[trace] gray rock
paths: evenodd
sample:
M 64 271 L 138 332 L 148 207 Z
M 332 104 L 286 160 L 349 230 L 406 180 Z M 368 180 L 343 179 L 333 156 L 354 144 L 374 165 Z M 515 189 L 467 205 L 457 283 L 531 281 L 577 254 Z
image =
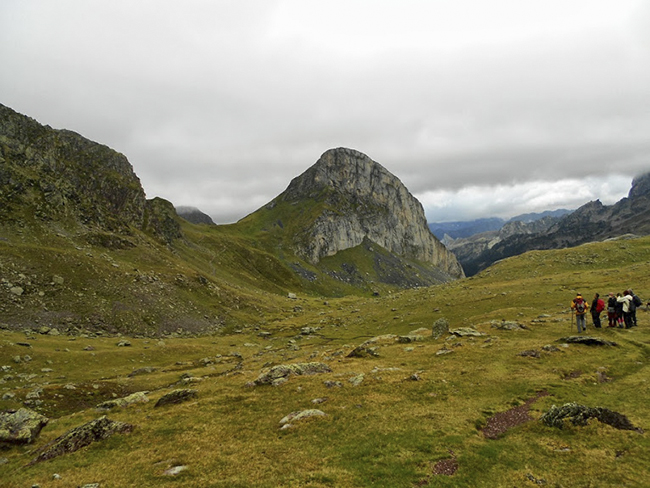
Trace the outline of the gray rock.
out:
M 170 392 L 162 396 L 157 402 L 154 407 L 158 407 L 171 404 L 178 404 L 198 397 L 198 390 L 192 389 L 178 389 Z
M 322 417 L 327 415 L 320 410 L 316 409 L 309 409 L 307 410 L 293 412 L 284 417 L 280 420 L 280 424 L 283 425 L 293 422 L 308 418 L 315 417 Z
M 273 384 L 273 382 L 281 378 L 287 378 L 294 375 L 298 376 L 303 375 L 309 375 L 327 373 L 332 372 L 329 366 L 323 363 L 315 362 L 311 362 L 309 363 L 300 363 L 281 365 L 275 366 L 260 374 L 256 380 L 254 380 L 255 385 Z
M 0 412 L 0 445 L 7 444 L 25 444 L 33 442 L 39 434 L 42 428 L 46 426 L 49 421 L 48 418 L 29 409 L 21 408 L 16 411 Z
M 526 326 L 515 321 L 507 321 L 504 320 L 500 321 L 491 321 L 491 328 L 496 328 L 502 330 L 511 330 L 515 331 L 522 330 L 527 330 Z
M 145 403 L 149 401 L 149 399 L 146 395 L 147 392 L 141 391 L 142 392 L 137 392 L 122 398 L 115 399 L 106 401 L 100 404 L 95 408 L 108 410 L 113 408 L 120 407 L 125 407 L 133 404 L 140 403 Z
M 452 329 L 454 330 L 449 330 L 449 333 L 453 334 L 460 337 L 477 336 L 475 337 L 484 336 L 487 334 L 482 333 L 471 327 L 460 327 L 462 328 Z
M 354 386 L 359 386 L 363 381 L 365 377 L 366 376 L 362 373 L 359 374 L 354 376 L 349 379 L 349 382 Z
M 348 354 L 347 358 L 358 358 L 375 357 L 379 356 L 377 347 L 369 347 L 363 344 L 354 349 Z
M 113 421 L 104 416 L 97 419 L 70 430 L 50 443 L 42 449 L 40 453 L 30 464 L 33 464 L 57 457 L 64 454 L 74 452 L 94 442 L 105 439 L 117 433 L 123 434 L 131 432 L 135 426 L 131 424 Z
M 15 286 L 10 288 L 10 291 L 13 295 L 20 296 L 24 293 L 24 289 L 23 288 L 18 286 Z
M 132 377 L 140 375 L 149 374 L 154 372 L 158 370 L 158 368 L 154 367 L 143 367 L 132 371 L 133 372 L 129 373 L 128 377 Z
M 446 335 L 449 331 L 449 323 L 447 319 L 443 317 L 437 320 L 434 323 L 432 327 L 432 335 L 433 339 L 438 339 Z

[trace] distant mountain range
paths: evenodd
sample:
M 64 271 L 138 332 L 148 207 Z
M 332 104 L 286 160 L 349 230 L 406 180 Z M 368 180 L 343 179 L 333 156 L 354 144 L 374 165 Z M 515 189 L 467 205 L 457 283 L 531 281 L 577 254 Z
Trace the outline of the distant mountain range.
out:
M 464 230 L 468 237 L 452 237 L 448 231 L 441 241 L 457 256 L 463 267 L 467 276 L 473 275 L 499 260 L 533 250 L 557 249 L 576 246 L 584 243 L 608 239 L 626 234 L 646 235 L 650 234 L 650 172 L 634 179 L 628 196 L 611 206 L 605 206 L 598 200 L 586 204 L 572 212 L 562 210 L 545 214 L 527 214 L 528 222 L 523 219 L 513 218 L 498 229 L 475 233 L 470 232 L 477 227 L 469 222 Z M 462 226 L 456 226 L 463 231 Z M 534 219 L 538 215 L 542 218 Z
M 446 236 L 453 239 L 462 238 L 466 238 L 476 234 L 492 231 L 498 231 L 505 225 L 510 222 L 517 222 L 530 223 L 548 217 L 559 218 L 572 212 L 570 210 L 562 209 L 537 213 L 528 213 L 519 215 L 507 220 L 496 217 L 488 218 L 483 218 L 467 221 L 443 222 L 436 222 L 428 224 L 430 230 L 438 239 L 443 240 Z

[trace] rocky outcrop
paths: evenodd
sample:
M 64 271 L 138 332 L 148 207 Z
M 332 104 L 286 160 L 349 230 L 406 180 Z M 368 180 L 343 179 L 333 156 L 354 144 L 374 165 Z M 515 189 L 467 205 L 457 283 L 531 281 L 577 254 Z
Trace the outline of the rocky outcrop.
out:
M 55 130 L 0 104 L 0 192 L 2 196 L 1 217 L 8 220 L 20 218 L 25 208 L 33 209 L 35 215 L 42 220 L 63 220 L 67 217 L 86 225 L 95 225 L 110 230 L 118 230 L 127 225 L 141 226 L 145 208 L 145 195 L 139 180 L 125 156 L 103 145 L 91 141 L 70 130 Z
M 323 204 L 320 212 L 295 240 L 296 252 L 314 264 L 319 262 L 323 257 L 334 255 L 340 251 L 358 246 L 368 240 L 397 255 L 432 264 L 452 278 L 464 277 L 462 268 L 453 254 L 429 231 L 422 205 L 408 191 L 401 181 L 382 166 L 360 152 L 342 147 L 326 151 L 313 166 L 292 181 L 286 190 L 278 198 L 291 203 L 295 202 L 316 201 Z
M 55 130 L 0 104 L 0 220 L 8 223 L 15 222 L 21 225 L 33 217 L 44 223 L 56 221 L 57 225 L 86 227 L 89 242 L 112 248 L 122 248 L 132 246 L 130 241 L 115 237 L 111 233 L 130 234 L 129 227 L 147 231 L 167 243 L 182 235 L 175 210 L 170 203 L 158 198 L 147 201 L 139 179 L 125 156 L 106 146 L 89 140 L 70 130 Z

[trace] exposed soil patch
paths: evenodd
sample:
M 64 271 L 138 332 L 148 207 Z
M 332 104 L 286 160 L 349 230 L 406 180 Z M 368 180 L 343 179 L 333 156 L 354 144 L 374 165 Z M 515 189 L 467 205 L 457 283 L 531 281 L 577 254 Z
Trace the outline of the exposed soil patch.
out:
M 438 461 L 434 466 L 433 471 L 433 475 L 444 475 L 451 476 L 455 474 L 459 466 L 457 461 L 455 458 L 451 458 Z
M 496 439 L 505 432 L 512 428 L 532 420 L 529 414 L 530 406 L 540 398 L 548 395 L 548 392 L 544 391 L 538 393 L 536 396 L 528 400 L 522 405 L 497 414 L 487 420 L 487 424 L 483 430 L 484 437 L 490 439 Z

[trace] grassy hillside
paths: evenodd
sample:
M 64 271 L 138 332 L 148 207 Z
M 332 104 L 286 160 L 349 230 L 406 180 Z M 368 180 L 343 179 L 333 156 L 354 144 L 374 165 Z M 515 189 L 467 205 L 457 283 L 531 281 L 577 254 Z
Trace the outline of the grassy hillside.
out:
M 125 324 L 142 304 L 133 297 L 161 300 L 148 309 L 178 307 L 178 321 L 225 316 L 225 326 L 204 337 L 129 338 L 130 346 L 118 347 L 119 338 L 86 334 L 71 336 L 0 330 L 0 365 L 5 365 L 0 386 L 0 410 L 19 407 L 25 402 L 52 419 L 33 445 L 0 451 L 2 486 L 80 486 L 87 482 L 108 486 L 338 487 L 493 486 L 646 486 L 650 476 L 648 435 L 590 420 L 586 426 L 547 427 L 537 420 L 551 406 L 574 402 L 591 407 L 602 406 L 626 415 L 635 426 L 648 429 L 648 362 L 650 351 L 650 314 L 640 309 L 638 328 L 590 330 L 590 334 L 615 342 L 618 346 L 565 345 L 560 339 L 573 333 L 569 303 L 578 291 L 587 297 L 632 287 L 641 298 L 650 298 L 650 238 L 612 241 L 558 251 L 533 252 L 502 261 L 475 277 L 440 286 L 364 297 L 326 298 L 308 295 L 292 300 L 276 292 L 290 290 L 295 280 L 281 261 L 239 242 L 238 229 L 185 227 L 190 239 L 182 246 L 147 251 L 146 246 L 102 252 L 86 245 L 65 253 L 55 240 L 29 256 L 41 256 L 39 276 L 14 266 L 31 248 L 16 241 L 0 241 L 3 275 L 18 283 L 20 272 L 32 282 L 34 290 L 15 299 L 43 300 L 43 314 L 52 307 L 48 297 L 58 292 L 82 311 L 87 296 L 125 293 Z M 108 418 L 134 424 L 136 429 L 51 460 L 26 466 L 47 443 L 74 427 L 105 414 L 94 409 L 99 402 L 146 390 L 151 401 L 109 411 Z M 322 361 L 332 372 L 305 376 L 292 376 L 281 386 L 251 385 L 260 373 L 275 365 Z M 528 406 L 532 420 L 488 438 L 496 415 Z M 444 317 L 452 328 L 473 327 L 485 336 L 431 338 L 431 325 Z M 155 408 L 156 400 L 179 386 L 197 389 L 198 397 L 184 403 Z M 295 421 L 292 428 L 281 429 L 280 420 L 289 413 L 318 408 L 326 415 Z M 244 268 L 241 275 L 218 275 L 236 263 Z M 396 339 L 419 329 L 423 337 L 411 342 Z M 522 331 L 496 327 L 509 321 L 523 325 Z M 176 476 L 163 474 L 174 465 L 187 467 Z M 114 281 L 94 283 L 91 276 L 114 276 Z M 19 316 L 14 303 L 1 305 Z M 51 279 L 54 275 L 66 278 L 61 286 Z M 172 301 L 182 289 L 187 300 Z M 353 357 L 349 353 L 375 337 Z M 209 311 L 213 299 L 221 308 Z

